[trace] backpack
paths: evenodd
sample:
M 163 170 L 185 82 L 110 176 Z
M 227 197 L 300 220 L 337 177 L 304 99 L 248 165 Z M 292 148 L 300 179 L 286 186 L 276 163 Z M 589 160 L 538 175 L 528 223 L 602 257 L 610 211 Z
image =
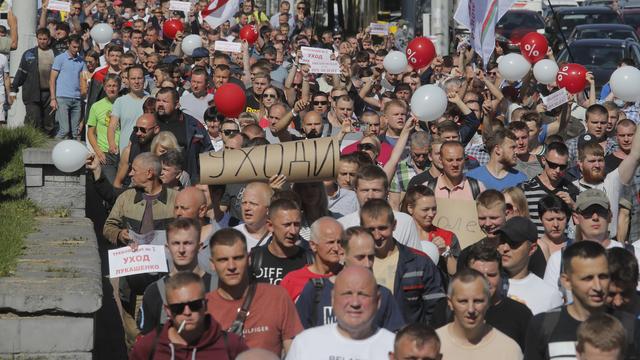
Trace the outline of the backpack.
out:
M 311 327 L 318 326 L 318 319 L 317 319 L 320 301 L 321 294 L 324 287 L 324 283 L 322 278 L 312 278 L 310 280 L 314 287 L 313 306 L 311 314 Z
M 467 177 L 466 179 L 467 181 L 468 179 L 471 190 L 473 199 L 476 200 L 481 191 L 478 180 L 473 178 Z M 434 191 L 436 186 L 437 178 L 436 179 L 430 180 L 425 183 L 425 185 L 429 188 Z

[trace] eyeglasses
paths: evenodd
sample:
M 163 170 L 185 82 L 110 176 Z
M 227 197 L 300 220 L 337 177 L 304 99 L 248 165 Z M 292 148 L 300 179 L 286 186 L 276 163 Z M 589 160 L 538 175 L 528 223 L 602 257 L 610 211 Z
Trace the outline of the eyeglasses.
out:
M 568 164 L 559 164 L 552 162 L 547 159 L 545 159 L 550 169 L 555 169 L 560 168 L 560 170 L 566 170 L 568 166 Z
M 426 158 L 428 155 L 428 153 L 412 153 L 412 156 L 416 158 L 422 158 L 420 157 Z M 369 126 L 371 126 L 370 124 Z
M 136 133 L 139 131 L 140 132 L 143 134 L 146 134 L 147 132 L 148 131 L 154 128 L 155 127 L 149 127 L 149 128 L 134 126 L 133 128 L 133 132 Z
M 307 8 L 303 6 L 300 6 L 296 8 L 299 10 L 304 10 Z
M 139 9 L 135 9 L 138 11 L 145 11 L 145 8 L 137 8 Z
M 239 130 L 222 130 L 222 132 L 225 136 L 229 137 L 234 135 L 240 132 Z
M 494 71 L 490 71 L 489 73 L 488 71 L 488 76 L 496 76 L 497 74 L 498 73 Z
M 359 144 L 358 145 L 358 150 L 361 151 L 374 151 L 376 150 L 376 146 L 374 144 L 368 143 L 361 143 Z
M 328 104 L 328 101 L 313 101 L 313 105 L 316 106 L 323 106 Z
M 182 314 L 187 306 L 188 306 L 191 311 L 198 311 L 204 307 L 205 303 L 205 299 L 199 299 L 184 303 L 168 304 L 168 306 L 171 312 L 175 315 Z
M 265 98 L 275 98 L 273 99 L 277 98 L 277 95 L 275 94 L 266 94 L 266 93 L 262 95 L 264 99 Z

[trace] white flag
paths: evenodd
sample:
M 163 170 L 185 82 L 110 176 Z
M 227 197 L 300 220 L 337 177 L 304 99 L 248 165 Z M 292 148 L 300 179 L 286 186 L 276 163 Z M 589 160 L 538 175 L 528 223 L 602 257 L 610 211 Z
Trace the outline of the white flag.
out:
M 235 14 L 239 11 L 239 0 L 211 0 L 209 4 L 205 10 L 201 11 L 201 15 L 202 19 L 208 23 L 212 28 L 216 28 L 228 20 L 232 19 Z
M 486 66 L 495 48 L 495 27 L 500 18 L 504 15 L 515 2 L 515 0 L 460 0 L 453 18 L 470 30 L 470 42 L 472 47 L 482 58 L 485 66 Z

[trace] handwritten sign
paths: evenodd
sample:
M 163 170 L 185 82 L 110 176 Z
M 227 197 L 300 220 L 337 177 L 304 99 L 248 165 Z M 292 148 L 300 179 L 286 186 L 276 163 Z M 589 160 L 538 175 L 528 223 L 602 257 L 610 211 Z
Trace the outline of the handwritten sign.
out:
M 438 209 L 437 214 L 433 222 L 435 226 L 440 227 L 453 232 L 458 238 L 462 249 L 469 246 L 486 236 L 479 227 L 475 201 L 469 200 L 464 200 L 440 198 L 436 198 Z
M 214 45 L 214 49 L 217 51 L 236 53 L 240 53 L 242 50 L 242 44 L 238 42 L 224 41 L 215 41 Z
M 569 94 L 565 88 L 561 88 L 561 89 L 547 96 L 542 98 L 543 103 L 546 107 L 547 111 L 549 111 L 562 105 L 569 101 Z
M 280 174 L 285 175 L 290 182 L 307 182 L 318 181 L 335 177 L 340 154 L 340 149 L 338 141 L 332 138 L 320 138 L 316 139 L 293 141 L 275 144 L 257 146 L 233 150 L 229 149 L 217 152 L 212 152 L 200 154 L 200 179 L 202 183 L 211 185 L 241 183 L 252 181 L 268 180 L 271 176 Z
M 135 252 L 128 246 L 108 251 L 109 273 L 109 277 L 113 278 L 145 273 L 168 272 L 164 246 L 156 245 L 140 245 Z
M 181 1 L 171 0 L 169 3 L 169 10 L 180 11 L 181 11 L 187 14 L 191 11 L 191 5 L 192 5 L 190 1 Z
M 386 36 L 389 34 L 389 24 L 371 23 L 370 23 L 369 27 L 371 35 Z
M 340 65 L 337 61 L 323 61 L 321 62 L 310 62 L 310 68 L 309 73 L 327 74 L 341 74 Z
M 53 11 L 70 12 L 70 7 L 71 5 L 69 1 L 51 0 L 50 0 L 48 4 L 47 5 L 47 9 Z
M 310 47 L 303 46 L 301 48 L 302 58 L 298 61 L 302 64 L 309 64 L 315 62 L 325 62 L 332 61 L 332 57 L 333 53 L 331 49 L 325 49 Z

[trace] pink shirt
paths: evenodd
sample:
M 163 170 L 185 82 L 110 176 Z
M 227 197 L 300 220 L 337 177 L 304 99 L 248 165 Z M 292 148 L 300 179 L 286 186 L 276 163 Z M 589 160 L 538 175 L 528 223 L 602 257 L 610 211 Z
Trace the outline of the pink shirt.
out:
M 469 184 L 469 180 L 465 177 L 461 183 L 450 188 L 446 185 L 444 179 L 443 180 L 444 175 L 442 173 L 437 179 L 436 185 L 434 191 L 436 198 L 443 198 L 465 200 L 474 200 L 473 195 L 471 188 Z M 485 185 L 479 182 L 481 192 L 485 190 Z

